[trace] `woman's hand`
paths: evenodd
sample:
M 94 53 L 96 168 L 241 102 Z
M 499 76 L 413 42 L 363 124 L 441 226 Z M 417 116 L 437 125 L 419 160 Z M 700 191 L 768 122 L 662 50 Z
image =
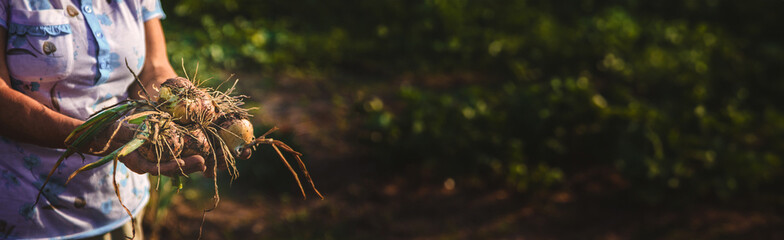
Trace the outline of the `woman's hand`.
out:
M 181 176 L 196 172 L 204 172 L 206 168 L 205 161 L 203 157 L 199 155 L 194 155 L 180 158 L 164 160 L 164 159 L 159 163 L 152 162 L 141 156 L 137 150 L 127 156 L 120 158 L 120 161 L 124 163 L 130 170 L 140 174 L 149 173 L 152 175 L 156 175 L 175 176 Z
M 180 176 L 190 174 L 196 172 L 204 172 L 206 168 L 204 157 L 199 155 L 183 156 L 179 158 L 163 158 L 159 161 L 152 159 L 148 159 L 137 150 L 126 156 L 118 158 L 132 171 L 140 174 L 149 173 L 153 175 Z M 119 120 L 117 121 L 92 139 L 87 146 L 79 150 L 84 153 L 96 155 L 106 155 L 121 147 L 126 143 L 132 140 L 136 134 L 136 125 L 125 123 L 121 125 Z

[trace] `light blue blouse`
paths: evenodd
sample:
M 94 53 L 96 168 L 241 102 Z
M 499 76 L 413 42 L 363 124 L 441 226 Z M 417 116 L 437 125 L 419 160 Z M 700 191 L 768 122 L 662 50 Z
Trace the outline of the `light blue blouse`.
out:
M 157 0 L 0 0 L 0 26 L 8 30 L 6 56 L 12 88 L 65 115 L 85 120 L 93 113 L 127 98 L 127 89 L 134 80 L 125 62 L 138 74 L 142 69 L 145 55 L 144 22 L 151 19 L 165 17 Z M 77 155 L 67 158 L 46 186 L 40 202 L 33 206 L 39 188 L 63 150 L 46 148 L 17 142 L 0 136 L 0 239 L 37 239 L 84 238 L 106 233 L 130 220 L 118 201 L 112 186 L 112 164 L 80 174 L 65 186 L 65 179 L 75 170 L 87 163 L 95 161 L 99 157 L 87 155 L 84 161 Z M 150 184 L 146 176 L 133 173 L 120 163 L 116 177 L 124 204 L 135 214 L 141 212 L 148 201 Z

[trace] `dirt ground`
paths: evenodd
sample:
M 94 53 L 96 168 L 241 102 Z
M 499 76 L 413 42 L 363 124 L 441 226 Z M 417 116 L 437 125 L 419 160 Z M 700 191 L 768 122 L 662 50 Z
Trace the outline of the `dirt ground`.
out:
M 272 91 L 247 93 L 262 106 L 257 121 L 281 127 L 283 133 L 288 132 L 301 146 L 308 146 L 304 151 L 312 175 L 326 199 L 318 200 L 312 193 L 306 201 L 302 199 L 293 183 L 283 192 L 248 191 L 239 187 L 223 186 L 220 207 L 206 215 L 202 239 L 784 239 L 784 222 L 781 209 L 771 209 L 748 202 L 692 204 L 684 206 L 645 205 L 628 199 L 628 185 L 622 177 L 611 168 L 596 167 L 571 176 L 561 188 L 524 194 L 511 191 L 501 185 L 483 184 L 471 179 L 433 177 L 411 168 L 401 172 L 378 174 L 371 159 L 366 158 L 347 141 L 342 141 L 351 129 L 341 122 L 346 116 L 347 107 L 340 108 L 331 104 L 336 90 L 316 81 L 299 81 L 295 78 L 282 78 Z M 198 237 L 204 203 L 186 192 L 174 197 L 172 206 L 159 222 L 146 221 L 144 225 L 147 239 L 194 239 Z M 342 92 L 343 96 L 358 97 L 358 92 Z M 304 99 L 303 92 L 309 93 Z
M 454 186 L 425 179 L 413 179 L 400 177 L 379 181 L 357 179 L 341 186 L 330 185 L 323 188 L 326 200 L 309 199 L 303 201 L 292 188 L 292 195 L 266 196 L 238 196 L 235 192 L 223 200 L 218 208 L 206 216 L 202 239 L 784 239 L 784 221 L 776 211 L 751 207 L 729 207 L 718 205 L 704 205 L 674 208 L 670 207 L 647 207 L 628 203 L 622 198 L 623 192 L 603 179 L 594 179 L 592 184 L 576 186 L 570 191 L 557 191 L 533 196 L 516 194 L 503 189 L 475 189 L 464 187 L 457 180 Z M 183 196 L 175 198 L 173 206 L 160 225 L 161 229 L 153 234 L 146 223 L 148 239 L 195 239 L 198 235 L 202 209 L 196 207 Z

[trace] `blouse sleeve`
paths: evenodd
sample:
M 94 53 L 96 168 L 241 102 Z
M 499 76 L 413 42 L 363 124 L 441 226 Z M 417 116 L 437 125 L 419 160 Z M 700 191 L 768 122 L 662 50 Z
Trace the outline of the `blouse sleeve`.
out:
M 141 5 L 142 3 L 142 15 L 143 21 L 147 21 L 156 18 L 165 19 L 166 16 L 161 6 L 160 0 L 142 0 Z

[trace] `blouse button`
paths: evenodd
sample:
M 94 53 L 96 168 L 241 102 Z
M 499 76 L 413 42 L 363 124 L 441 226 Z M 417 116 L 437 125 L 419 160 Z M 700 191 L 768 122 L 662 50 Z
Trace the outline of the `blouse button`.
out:
M 48 55 L 56 51 L 57 50 L 55 45 L 51 42 L 47 41 L 46 40 L 43 44 L 42 48 L 45 54 Z
M 79 15 L 79 11 L 74 7 L 75 6 L 69 5 L 66 9 L 69 16 L 74 17 L 78 16 Z
M 82 9 L 84 12 L 90 14 L 88 13 L 92 13 L 92 7 L 88 5 L 87 6 L 83 6 Z

